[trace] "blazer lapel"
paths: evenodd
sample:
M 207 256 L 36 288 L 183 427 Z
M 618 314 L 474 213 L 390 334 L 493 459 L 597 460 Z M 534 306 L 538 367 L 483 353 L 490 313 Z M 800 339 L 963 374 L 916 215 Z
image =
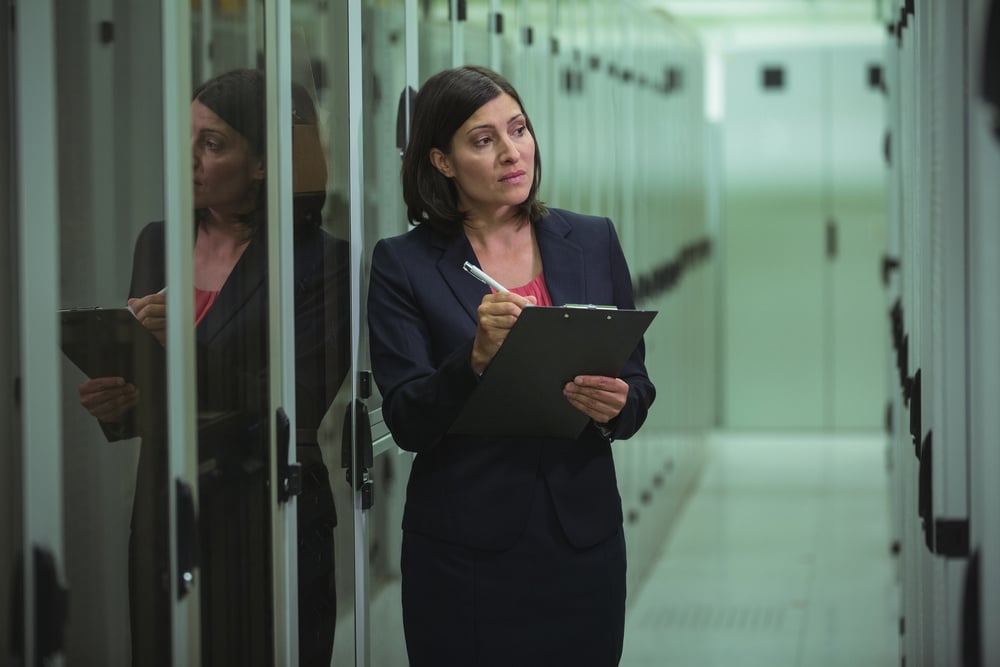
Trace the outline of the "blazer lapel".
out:
M 585 268 L 583 249 L 568 238 L 573 228 L 558 212 L 550 211 L 549 215 L 536 225 L 536 236 L 542 260 L 546 284 L 555 306 L 567 303 L 586 303 Z M 436 237 L 434 243 L 443 251 L 437 267 L 442 277 L 474 323 L 478 320 L 477 309 L 483 297 L 491 290 L 461 268 L 466 260 L 478 266 L 478 261 L 464 233 L 451 237 Z
M 256 241 L 251 241 L 224 284 L 215 301 L 197 328 L 197 338 L 200 343 L 207 343 L 217 336 L 241 310 L 246 303 L 263 285 L 266 274 L 266 244 Z
M 477 310 L 484 296 L 490 292 L 490 288 L 466 272 L 463 268 L 463 264 L 468 261 L 478 266 L 478 262 L 470 244 L 464 234 L 459 234 L 454 237 L 438 237 L 435 242 L 442 250 L 442 255 L 436 266 L 442 277 L 474 323 L 478 321 L 478 315 Z
M 584 254 L 581 247 L 568 238 L 572 229 L 567 220 L 557 212 L 550 210 L 549 215 L 536 225 L 536 236 L 542 260 L 546 284 L 554 306 L 561 306 L 567 303 L 587 303 Z

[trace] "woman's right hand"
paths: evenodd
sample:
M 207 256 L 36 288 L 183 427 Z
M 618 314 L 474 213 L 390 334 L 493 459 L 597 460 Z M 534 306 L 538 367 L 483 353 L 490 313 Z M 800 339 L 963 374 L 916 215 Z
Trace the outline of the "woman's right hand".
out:
M 120 377 L 92 378 L 81 384 L 78 389 L 81 405 L 93 416 L 103 422 L 118 422 L 139 403 L 139 392 L 137 387 L 131 383 L 127 383 Z
M 525 297 L 509 292 L 487 294 L 478 307 L 478 324 L 470 361 L 474 371 L 481 375 L 494 357 L 523 309 L 538 302 L 534 296 Z
M 160 343 L 165 346 L 166 326 L 166 295 L 163 291 L 141 297 L 128 299 L 128 303 L 136 319 L 157 338 Z

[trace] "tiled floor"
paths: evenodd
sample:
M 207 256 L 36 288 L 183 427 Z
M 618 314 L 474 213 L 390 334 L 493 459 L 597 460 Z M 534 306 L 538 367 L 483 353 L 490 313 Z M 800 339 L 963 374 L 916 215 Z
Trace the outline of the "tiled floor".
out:
M 898 665 L 897 597 L 888 526 L 884 440 L 878 436 L 713 436 L 704 474 L 664 545 L 661 557 L 630 606 L 622 667 L 711 667 L 719 665 L 782 667 L 886 667 Z

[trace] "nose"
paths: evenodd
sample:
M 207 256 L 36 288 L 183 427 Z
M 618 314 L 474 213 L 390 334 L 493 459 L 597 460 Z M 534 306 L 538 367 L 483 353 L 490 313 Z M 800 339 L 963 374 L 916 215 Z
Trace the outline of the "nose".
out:
M 520 155 L 516 145 L 511 137 L 504 134 L 498 144 L 499 157 L 502 162 L 509 163 L 514 163 L 519 159 Z

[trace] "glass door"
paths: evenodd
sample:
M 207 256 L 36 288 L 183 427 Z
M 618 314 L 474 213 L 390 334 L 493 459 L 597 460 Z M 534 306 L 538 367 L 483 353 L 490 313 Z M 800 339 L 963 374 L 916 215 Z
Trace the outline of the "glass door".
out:
M 11 74 L 15 46 L 12 42 L 9 13 L 0 14 L 0 30 L 6 37 L 0 52 L 0 86 L 5 103 L 0 104 L 0 212 L 9 222 L 0 233 L 0 257 L 5 268 L 0 273 L 0 311 L 8 314 L 7 326 L 0 330 L 0 377 L 5 387 L 14 387 L 19 374 L 17 348 L 21 319 L 17 296 L 18 267 L 15 261 L 19 226 L 12 185 L 12 173 L 17 164 L 13 148 L 15 137 L 13 133 L 14 103 L 14 83 Z M 0 482 L 0 569 L 0 662 L 14 663 L 16 656 L 14 645 L 15 633 L 12 623 L 13 614 L 23 613 L 24 600 L 15 600 L 17 559 L 23 552 L 22 527 L 23 506 L 21 444 L 19 421 L 18 397 L 14 391 L 6 391 L 0 401 Z
M 56 118 L 54 111 L 55 83 L 52 76 L 55 34 L 52 22 L 52 2 L 42 1 L 27 7 L 17 15 L 22 32 L 16 36 L 6 16 L 0 22 L 6 36 L 2 53 L 3 81 L 9 100 L 0 114 L 3 120 L 2 203 L 12 223 L 4 226 L 3 251 L 9 262 L 2 279 L 4 305 L 13 316 L 3 335 L 2 367 L 5 382 L 4 423 L 3 483 L 7 500 L 0 538 L 2 575 L 0 586 L 0 620 L 5 621 L 0 637 L 5 640 L 0 648 L 4 664 L 38 664 L 47 659 L 58 665 L 65 650 L 64 598 L 65 564 L 60 497 L 56 483 L 60 468 L 60 419 L 49 398 L 59 379 L 55 322 L 58 266 L 54 243 L 57 200 L 44 194 L 55 184 Z M 38 280 L 27 274 L 27 263 L 18 260 L 27 252 L 37 261 Z M 34 39 L 22 38 L 29 30 Z M 40 618 L 50 619 L 51 623 L 39 623 Z
M 334 655 L 354 656 L 353 491 L 344 474 L 352 468 L 351 422 L 343 419 L 354 391 L 352 331 L 351 196 L 342 179 L 348 174 L 345 136 L 338 125 L 347 107 L 341 92 L 347 42 L 335 39 L 347 21 L 346 9 L 322 3 L 231 0 L 192 6 L 191 54 L 195 103 L 191 105 L 195 226 L 195 298 L 218 287 L 218 297 L 206 311 L 207 335 L 198 339 L 199 426 L 200 546 L 207 582 L 201 593 L 202 664 L 351 664 Z M 199 242 L 204 238 L 210 251 L 218 231 L 235 238 L 236 262 L 227 279 L 212 281 L 213 271 L 199 273 Z M 237 171 L 250 176 L 240 208 L 213 207 L 217 194 L 206 187 L 228 172 L 234 153 L 245 157 Z M 215 145 L 219 123 L 231 145 Z
M 293 0 L 290 5 L 288 44 L 293 94 L 292 125 L 292 170 L 296 226 L 295 257 L 296 285 L 306 275 L 302 241 L 309 236 L 320 238 L 324 249 L 321 281 L 324 297 L 324 341 L 323 402 L 309 404 L 301 392 L 316 374 L 306 356 L 299 354 L 298 343 L 304 339 L 296 316 L 296 400 L 298 417 L 296 450 L 307 487 L 298 500 L 297 550 L 298 580 L 297 624 L 311 629 L 299 633 L 300 665 L 329 664 L 352 666 L 364 647 L 358 641 L 356 610 L 363 609 L 364 592 L 358 583 L 358 554 L 364 554 L 364 540 L 359 538 L 360 490 L 356 485 L 354 397 L 358 391 L 355 354 L 357 349 L 357 275 L 360 270 L 354 244 L 360 219 L 355 220 L 359 198 L 352 187 L 354 162 L 352 102 L 349 54 L 353 38 L 349 30 L 353 4 Z M 300 215 L 311 207 L 315 211 L 304 218 Z
M 348 169 L 328 163 L 323 71 L 310 56 L 308 40 L 296 41 L 288 5 L 270 0 L 165 3 L 155 12 L 128 12 L 119 4 L 94 0 L 78 3 L 33 2 L 18 6 L 16 33 L 11 13 L 3 12 L 2 84 L 10 101 L 0 112 L 3 127 L 0 200 L 12 219 L 0 244 L 10 270 L 0 280 L 0 299 L 13 325 L 4 331 L 0 364 L 5 386 L 15 388 L 3 402 L 5 518 L 0 536 L 3 663 L 91 665 L 313 664 L 331 661 L 336 621 L 335 531 L 344 532 L 351 555 L 353 522 L 337 528 L 334 499 L 341 470 L 343 431 L 326 425 L 339 391 L 350 374 L 350 240 L 334 224 L 344 204 L 330 184 Z
M 355 531 L 358 540 L 355 574 L 360 599 L 356 617 L 358 642 L 355 664 L 378 667 L 408 664 L 403 638 L 399 580 L 402 508 L 411 456 L 395 447 L 381 418 L 381 399 L 369 373 L 366 301 L 369 256 L 378 239 L 406 232 L 407 226 L 399 176 L 401 153 L 407 142 L 411 102 L 417 86 L 417 3 L 411 0 L 364 0 L 356 3 L 361 28 L 353 33 L 368 36 L 351 44 L 351 99 L 358 99 L 352 126 L 359 129 L 352 145 L 354 186 L 359 205 L 352 208 L 359 245 L 357 322 L 359 335 L 357 410 L 368 417 L 356 420 L 355 447 L 357 501 L 355 505 Z

